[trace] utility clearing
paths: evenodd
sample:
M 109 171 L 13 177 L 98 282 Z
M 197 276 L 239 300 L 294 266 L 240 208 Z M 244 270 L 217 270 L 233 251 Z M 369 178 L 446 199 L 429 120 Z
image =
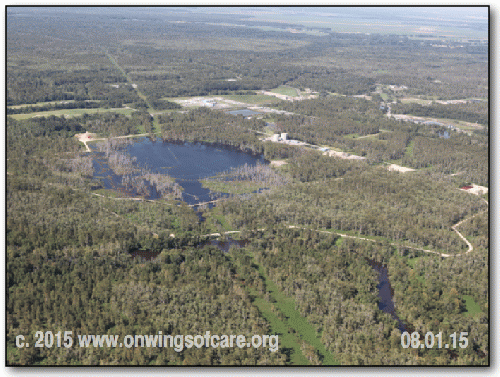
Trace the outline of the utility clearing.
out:
M 401 166 L 396 164 L 391 164 L 386 168 L 390 171 L 395 171 L 399 172 L 404 173 L 412 171 L 415 171 L 415 169 L 410 168 Z
M 81 142 L 85 145 L 87 153 L 88 152 L 92 152 L 87 144 L 88 141 L 93 140 L 99 140 L 101 139 L 96 139 L 96 134 L 90 133 L 87 131 L 84 133 L 76 134 L 75 137 Z

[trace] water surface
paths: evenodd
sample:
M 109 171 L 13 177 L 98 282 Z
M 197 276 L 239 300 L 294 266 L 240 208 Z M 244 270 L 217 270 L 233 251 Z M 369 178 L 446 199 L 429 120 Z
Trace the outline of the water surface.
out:
M 227 113 L 234 115 L 250 116 L 262 114 L 248 109 L 244 109 L 242 110 L 236 110 L 230 111 Z
M 267 164 L 262 155 L 255 155 L 231 148 L 200 143 L 174 143 L 150 138 L 142 137 L 133 140 L 136 141 L 124 149 L 131 157 L 135 157 L 137 166 L 145 168 L 155 174 L 166 174 L 176 179 L 177 183 L 183 188 L 182 199 L 189 204 L 195 204 L 212 200 L 210 190 L 202 187 L 200 180 L 242 165 L 254 166 L 258 163 Z M 102 178 L 104 187 L 119 190 L 123 190 L 121 177 L 110 170 L 105 160 L 97 158 L 94 167 L 95 171 L 94 176 Z M 151 193 L 145 197 L 149 199 L 158 199 L 159 196 L 154 187 L 146 182 L 146 186 Z

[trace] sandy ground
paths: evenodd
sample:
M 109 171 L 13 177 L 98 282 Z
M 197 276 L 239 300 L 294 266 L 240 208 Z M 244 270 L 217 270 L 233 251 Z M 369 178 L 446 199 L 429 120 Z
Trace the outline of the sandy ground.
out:
M 350 154 L 345 152 L 340 152 L 332 150 L 328 150 L 330 151 L 324 152 L 324 155 L 329 155 L 327 156 L 335 157 L 343 159 L 352 159 L 363 160 L 367 158 L 365 157 L 359 156 Z
M 415 171 L 416 170 L 411 168 L 400 166 L 395 164 L 391 164 L 388 166 L 388 170 L 391 171 L 397 171 L 403 173 L 411 171 Z
M 353 98 L 363 98 L 367 100 L 372 100 L 372 96 L 370 96 L 365 94 L 361 94 L 363 95 L 352 95 Z
M 277 97 L 277 98 L 288 101 L 292 101 L 310 99 L 316 98 L 319 96 L 316 94 L 312 94 L 312 92 L 308 92 L 309 95 L 305 96 L 301 95 L 297 96 L 289 96 L 281 94 L 263 90 L 259 92 L 265 95 Z
M 78 134 L 75 135 L 76 138 L 85 145 L 87 152 L 91 152 L 91 151 L 87 144 L 88 141 L 104 141 L 108 139 L 113 139 L 130 138 L 146 136 L 150 135 L 149 133 L 139 134 L 135 134 L 120 136 L 118 136 L 110 138 L 97 138 L 95 133 L 91 133 L 87 132 Z
M 487 194 L 488 192 L 488 188 L 484 186 L 480 186 L 478 185 L 472 184 L 472 188 L 467 190 L 462 190 L 472 194 L 479 195 Z
M 277 166 L 277 167 L 281 166 L 288 163 L 286 162 L 288 161 L 280 160 L 271 160 L 270 163 L 273 166 Z
M 83 142 L 86 148 L 87 152 L 91 152 L 90 148 L 88 147 L 87 143 L 89 140 L 93 140 L 96 138 L 96 134 L 90 133 L 88 131 L 84 133 L 76 134 L 75 137 L 81 142 Z

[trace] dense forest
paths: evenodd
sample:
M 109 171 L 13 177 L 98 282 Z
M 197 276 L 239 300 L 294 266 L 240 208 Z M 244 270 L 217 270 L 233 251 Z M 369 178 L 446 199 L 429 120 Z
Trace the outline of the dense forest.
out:
M 309 20 L 304 26 L 291 17 L 278 21 L 255 15 L 166 8 L 109 9 L 7 8 L 6 137 L 6 361 L 9 366 L 98 365 L 226 366 L 231 365 L 451 365 L 456 366 L 489 365 L 489 195 L 474 195 L 462 186 L 489 186 L 488 40 L 479 37 L 481 21 L 470 21 L 476 28 L 468 38 L 421 32 L 384 32 L 338 32 Z M 208 145 L 266 159 L 253 166 L 242 165 L 196 181 L 209 189 L 215 204 L 187 204 L 180 180 L 170 175 L 166 161 L 160 174 L 127 152 L 139 136 L 167 145 Z M 276 352 L 266 348 L 191 348 L 178 352 L 171 348 L 17 347 L 15 338 L 21 334 L 33 341 L 36 331 L 69 331 L 76 334 L 142 335 L 149 334 L 231 334 L 280 336 Z M 443 340 L 453 333 L 468 332 L 468 348 L 402 348 L 403 329 L 421 334 L 443 332 Z M 104 162 L 122 187 L 106 189 L 95 173 Z M 457 125 L 452 129 L 442 125 L 398 120 L 392 114 L 434 118 Z M 381 297 L 383 273 L 387 275 L 390 297 Z M 251 116 L 231 115 L 233 110 L 253 109 Z M 286 133 L 291 140 L 275 141 L 274 133 Z M 159 199 L 145 199 L 154 187 Z M 406 168 L 408 172 L 389 170 L 391 166 Z M 389 299 L 394 311 L 383 310 Z
M 185 114 L 173 114 L 160 116 L 158 120 L 162 131 L 162 138 L 175 141 L 189 141 L 191 142 L 202 141 L 229 146 L 233 146 L 244 151 L 256 153 L 262 153 L 263 149 L 261 144 L 255 134 L 254 130 L 262 130 L 265 125 L 264 121 L 255 119 L 245 120 L 223 112 L 212 111 L 206 108 L 201 108 Z

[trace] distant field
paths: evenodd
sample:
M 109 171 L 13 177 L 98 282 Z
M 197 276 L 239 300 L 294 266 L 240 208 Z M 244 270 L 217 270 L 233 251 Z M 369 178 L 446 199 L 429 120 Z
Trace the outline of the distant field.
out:
M 465 295 L 464 294 L 463 298 L 465 301 L 465 303 L 467 311 L 465 314 L 468 315 L 474 315 L 481 312 L 482 311 L 480 307 L 474 300 L 471 296 Z
M 270 90 L 270 92 L 276 93 L 288 96 L 295 97 L 297 96 L 297 91 L 296 89 L 284 86 L 280 86 L 280 87 Z
M 427 117 L 419 117 L 421 118 L 425 121 L 436 121 L 445 125 L 452 125 L 457 127 L 462 130 L 466 131 L 470 131 L 479 130 L 485 128 L 485 126 L 483 125 L 479 125 L 479 127 L 474 126 L 469 122 L 462 121 L 460 120 L 443 118 Z M 406 114 L 406 115 L 414 117 L 418 117 L 417 116 L 410 114 Z
M 72 100 L 66 100 L 62 101 L 54 101 L 42 102 L 38 102 L 34 104 L 26 104 L 7 106 L 7 107 L 12 109 L 16 109 L 26 107 L 34 107 L 39 106 L 50 105 L 66 103 L 71 103 L 76 101 Z
M 354 133 L 352 134 L 347 134 L 343 136 L 344 138 L 349 139 L 355 139 L 359 137 L 359 134 L 358 133 Z
M 151 43 L 155 48 L 164 49 L 201 50 L 199 51 L 208 50 L 226 51 L 230 50 L 251 51 L 257 52 L 283 50 L 287 49 L 307 46 L 308 42 L 300 40 L 285 40 L 277 38 L 259 39 L 234 37 L 226 36 L 223 38 L 215 38 L 201 35 L 196 38 L 187 37 L 173 38 L 166 38 L 155 40 Z M 126 40 L 121 43 L 126 46 L 140 44 L 143 42 L 132 40 Z
M 202 187 L 207 188 L 214 192 L 220 192 L 234 194 L 238 194 L 251 193 L 257 190 L 262 187 L 262 184 L 256 183 L 249 181 L 244 181 L 222 182 L 207 180 L 202 180 Z
M 380 95 L 383 100 L 383 101 L 387 101 L 389 99 L 389 95 L 383 92 L 381 92 Z
M 192 98 L 194 97 L 162 97 L 161 100 L 174 101 L 174 102 L 178 100 L 187 100 Z
M 222 97 L 226 99 L 247 103 L 256 104 L 273 103 L 277 103 L 282 101 L 281 100 L 275 97 L 261 94 L 258 94 L 254 95 L 223 95 L 220 97 Z
M 137 110 L 132 109 L 118 108 L 114 108 L 106 109 L 98 108 L 96 109 L 66 109 L 50 111 L 40 112 L 36 112 L 25 114 L 19 114 L 9 115 L 13 118 L 17 120 L 30 119 L 36 117 L 60 116 L 67 116 L 71 117 L 80 116 L 84 114 L 93 114 L 100 113 L 113 112 L 126 115 L 130 115 Z
M 429 105 L 433 102 L 430 100 L 425 100 L 417 98 L 403 98 L 399 101 L 404 104 L 411 103 L 417 103 L 423 105 Z
M 413 139 L 406 148 L 405 153 L 406 156 L 413 156 L 413 150 L 415 142 Z
M 422 259 L 422 257 L 413 257 L 415 258 L 411 258 L 407 260 L 407 264 L 412 268 L 414 268 L 415 264 L 418 260 Z

